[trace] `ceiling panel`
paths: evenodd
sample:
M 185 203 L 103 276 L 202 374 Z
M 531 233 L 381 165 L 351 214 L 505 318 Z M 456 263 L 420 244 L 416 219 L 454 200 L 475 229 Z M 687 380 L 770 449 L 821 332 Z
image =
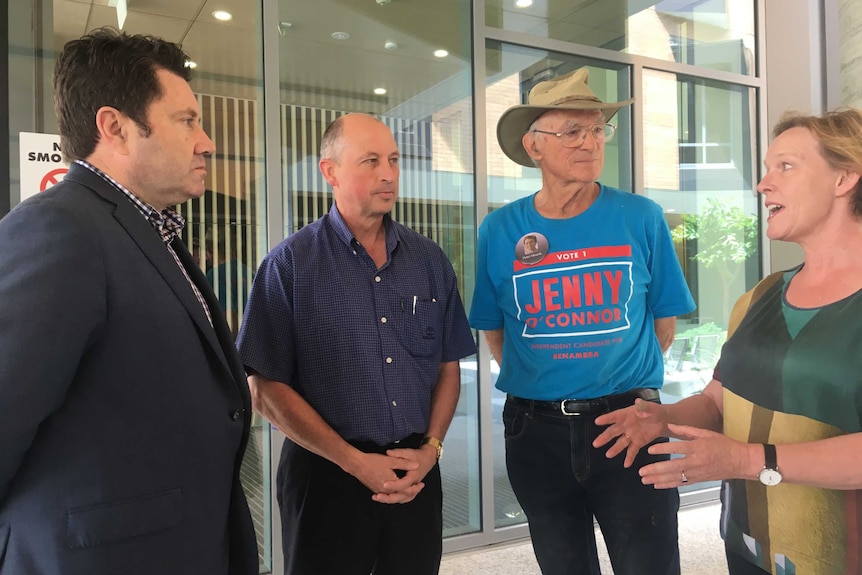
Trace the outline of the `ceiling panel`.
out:
M 374 22 L 387 30 L 398 30 L 419 43 L 430 47 L 447 49 L 451 55 L 467 61 L 471 51 L 469 8 L 464 6 L 462 0 L 392 0 L 389 4 L 381 6 L 374 0 L 332 0 L 335 10 L 343 12 L 351 12 L 362 18 L 364 22 Z M 454 17 L 460 13 L 461 18 Z
M 567 22 L 605 28 L 618 28 L 625 25 L 628 14 L 628 0 L 594 0 L 587 3 L 582 3 L 560 18 Z
M 67 41 L 80 36 L 86 31 L 90 8 L 90 1 L 83 2 L 68 0 L 55 0 L 53 8 L 55 24 L 54 45 L 58 51 Z
M 187 20 L 194 20 L 202 10 L 206 0 L 127 0 L 128 12 L 139 12 L 143 13 Z M 250 1 L 246 1 L 247 5 L 253 3 Z M 151 30 L 150 33 L 156 33 L 156 31 Z
M 196 20 L 198 22 L 214 24 L 221 26 L 246 30 L 250 32 L 259 33 L 260 27 L 260 19 L 258 6 L 261 0 L 207 0 L 200 12 Z M 223 10 L 232 14 L 233 18 L 227 22 L 220 22 L 213 17 L 212 13 L 218 10 Z
M 223 77 L 226 82 L 234 78 L 258 79 L 260 75 L 260 53 L 261 40 L 259 36 L 243 29 L 218 23 L 214 24 L 197 22 L 193 25 L 182 43 L 183 48 L 198 65 L 196 75 L 212 74 Z
M 129 0 L 128 16 L 124 28 L 126 32 L 153 34 L 181 44 L 197 65 L 193 82 L 196 90 L 259 100 L 262 83 L 262 27 L 277 27 L 280 21 L 292 23 L 279 38 L 280 76 L 283 102 L 339 107 L 383 113 L 411 99 L 430 99 L 448 82 L 445 92 L 453 92 L 452 81 L 470 67 L 469 8 L 461 7 L 462 0 L 394 0 L 382 7 L 374 0 L 279 0 L 279 21 L 262 23 L 255 0 Z M 107 6 L 108 0 L 54 0 L 55 41 L 58 49 L 68 41 L 102 25 L 117 26 L 116 10 Z M 233 13 L 233 20 L 219 23 L 211 14 L 219 8 Z M 338 42 L 330 35 L 336 31 L 350 33 L 350 39 Z M 432 54 L 437 48 L 445 48 L 451 54 L 442 60 Z M 387 95 L 374 95 L 373 88 L 387 88 Z M 462 88 L 454 89 L 469 95 L 469 79 Z M 396 50 L 384 49 L 385 42 L 396 42 Z
M 130 34 L 152 34 L 173 42 L 182 42 L 190 21 L 171 16 L 130 10 L 125 21 L 123 30 Z M 102 26 L 110 26 L 117 27 L 116 9 L 105 6 L 93 6 L 88 26 L 90 30 Z

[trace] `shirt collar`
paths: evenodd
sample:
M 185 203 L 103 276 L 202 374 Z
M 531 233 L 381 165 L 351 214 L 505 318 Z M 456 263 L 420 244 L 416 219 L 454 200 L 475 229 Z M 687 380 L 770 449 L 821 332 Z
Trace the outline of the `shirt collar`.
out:
M 358 245 L 358 241 L 349 229 L 346 223 L 340 213 L 335 203 L 333 203 L 329 213 L 331 225 L 342 242 L 353 250 L 355 241 Z M 387 253 L 391 254 L 397 246 L 399 242 L 399 235 L 396 227 L 392 225 L 392 219 L 390 214 L 383 215 L 383 221 L 386 231 L 386 241 Z
M 120 191 L 138 210 L 160 235 L 165 243 L 170 243 L 185 226 L 185 220 L 181 215 L 171 208 L 166 208 L 160 212 L 155 208 L 142 200 L 121 184 L 85 160 L 78 159 L 76 163 L 89 170 Z

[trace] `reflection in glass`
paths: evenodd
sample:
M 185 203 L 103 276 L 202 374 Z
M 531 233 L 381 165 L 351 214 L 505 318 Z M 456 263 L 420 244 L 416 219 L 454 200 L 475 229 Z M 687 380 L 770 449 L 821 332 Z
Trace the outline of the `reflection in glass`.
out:
M 755 193 L 753 136 L 756 132 L 754 90 L 746 87 L 678 76 L 672 73 L 644 70 L 644 165 L 645 193 L 663 207 L 684 272 L 698 307 L 692 315 L 678 320 L 676 338 L 665 356 L 665 378 L 661 400 L 670 403 L 701 391 L 710 380 L 724 339 L 733 302 L 759 279 L 758 202 Z M 702 489 L 705 484 L 682 487 L 681 492 Z
M 337 117 L 353 111 L 374 114 L 392 130 L 401 154 L 400 197 L 392 213 L 393 218 L 438 242 L 454 266 L 462 296 L 469 302 L 473 287 L 474 219 L 471 44 L 470 39 L 470 1 L 464 0 L 446 3 L 413 3 L 408 14 L 395 4 L 360 3 L 349 0 L 279 0 L 280 32 L 279 46 L 281 99 L 280 126 L 285 235 L 292 233 L 328 212 L 333 197 L 318 169 L 320 140 L 326 127 Z M 445 455 L 442 461 L 444 537 L 480 530 L 479 458 L 476 373 L 467 360 L 462 367 L 462 394 L 445 442 Z
M 755 8 L 753 0 L 670 0 L 635 2 L 627 0 L 539 0 L 522 8 L 511 0 L 485 0 L 486 26 L 589 46 L 597 47 L 670 61 L 754 76 L 754 61 L 755 37 L 754 30 Z

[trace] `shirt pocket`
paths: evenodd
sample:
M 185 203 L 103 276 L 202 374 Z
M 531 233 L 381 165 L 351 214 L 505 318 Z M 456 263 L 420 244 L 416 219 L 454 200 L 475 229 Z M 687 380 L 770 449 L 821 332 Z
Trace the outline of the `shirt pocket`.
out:
M 442 333 L 442 306 L 436 298 L 425 298 L 417 296 L 402 297 L 402 338 L 404 347 L 415 357 L 429 357 L 441 353 Z
M 141 496 L 136 498 L 72 509 L 67 512 L 67 544 L 70 549 L 83 548 L 130 538 L 171 528 L 181 523 L 183 515 L 182 489 L 173 489 L 165 492 Z

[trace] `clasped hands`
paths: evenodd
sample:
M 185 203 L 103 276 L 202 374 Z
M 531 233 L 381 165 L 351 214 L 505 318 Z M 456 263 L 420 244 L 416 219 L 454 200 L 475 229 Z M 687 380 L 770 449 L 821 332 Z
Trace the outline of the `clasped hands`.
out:
M 606 453 L 607 458 L 614 458 L 625 451 L 624 467 L 631 468 L 640 449 L 648 445 L 647 451 L 652 455 L 668 454 L 677 456 L 669 460 L 645 465 L 638 470 L 644 485 L 652 485 L 656 488 L 675 488 L 682 484 L 741 477 L 741 472 L 748 460 L 748 444 L 733 440 L 720 433 L 695 427 L 668 423 L 662 405 L 637 398 L 634 405 L 599 416 L 595 421 L 597 425 L 607 425 L 606 429 L 594 440 L 593 447 L 598 448 L 611 444 Z M 656 439 L 670 436 L 680 440 L 649 445 Z
M 436 449 L 432 446 L 425 445 L 417 449 L 401 448 L 388 450 L 385 454 L 366 453 L 362 455 L 362 462 L 360 470 L 353 474 L 373 493 L 372 498 L 375 502 L 390 504 L 407 503 L 413 500 L 424 487 L 424 478 L 436 463 Z

